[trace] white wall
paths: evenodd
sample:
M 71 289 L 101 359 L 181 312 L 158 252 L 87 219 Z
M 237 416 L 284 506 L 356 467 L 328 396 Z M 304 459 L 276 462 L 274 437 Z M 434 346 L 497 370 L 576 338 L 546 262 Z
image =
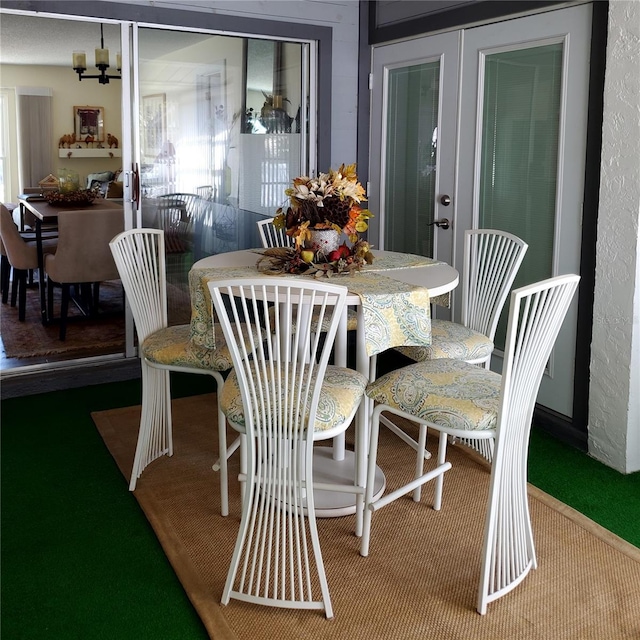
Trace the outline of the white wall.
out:
M 59 138 L 74 131 L 73 106 L 98 106 L 104 108 L 104 134 L 110 133 L 122 141 L 121 100 L 121 86 L 119 81 L 100 86 L 96 80 L 78 81 L 76 74 L 68 67 L 8 65 L 1 65 L 2 87 L 13 89 L 17 87 L 50 87 L 53 92 L 53 131 L 54 137 L 51 141 L 53 162 L 50 172 L 57 176 L 58 168 L 67 168 L 78 172 L 82 186 L 86 185 L 86 176 L 90 173 L 106 171 L 115 171 L 122 168 L 122 158 L 73 158 L 59 158 L 58 147 Z M 18 184 L 12 184 L 11 193 L 7 194 L 9 201 L 16 201 Z M 15 121 L 9 125 L 15 139 L 16 126 Z M 17 162 L 13 171 L 17 175 Z
M 606 68 L 600 203 L 598 221 L 593 335 L 590 372 L 589 451 L 591 455 L 618 470 L 627 473 L 640 470 L 640 261 L 639 257 L 640 181 L 640 3 L 626 0 L 612 0 L 609 5 L 609 25 Z

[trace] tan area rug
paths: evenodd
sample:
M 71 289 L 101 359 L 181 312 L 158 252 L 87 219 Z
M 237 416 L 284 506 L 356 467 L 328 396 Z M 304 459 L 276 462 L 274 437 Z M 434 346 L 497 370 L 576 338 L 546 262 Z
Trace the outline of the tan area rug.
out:
M 640 639 L 640 550 L 532 486 L 530 504 L 539 565 L 516 590 L 491 605 L 485 617 L 475 611 L 484 518 L 489 476 L 487 467 L 458 447 L 450 447 L 451 470 L 445 474 L 443 509 L 437 513 L 430 508 L 432 489 L 428 484 L 418 505 L 407 496 L 374 515 L 370 557 L 363 558 L 358 555 L 359 540 L 353 535 L 354 517 L 319 520 L 319 532 L 335 617 L 327 621 L 320 612 L 276 609 L 232 601 L 226 608 L 219 604 L 239 522 L 239 492 L 237 482 L 231 481 L 231 516 L 220 517 L 218 476 L 210 468 L 217 456 L 215 394 L 174 401 L 174 456 L 158 459 L 144 471 L 135 494 L 212 639 L 341 638 L 352 640 L 404 639 L 572 639 Z M 128 480 L 137 436 L 140 407 L 99 412 L 92 416 L 104 441 Z M 411 472 L 413 452 L 383 429 L 379 461 L 392 488 L 402 472 Z M 238 454 L 232 458 L 231 479 L 237 472 Z

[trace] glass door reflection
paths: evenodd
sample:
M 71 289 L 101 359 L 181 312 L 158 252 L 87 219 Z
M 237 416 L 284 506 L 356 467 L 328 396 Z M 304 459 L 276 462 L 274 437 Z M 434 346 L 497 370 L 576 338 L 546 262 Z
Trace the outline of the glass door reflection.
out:
M 309 165 L 301 153 L 308 147 L 305 117 L 309 101 L 308 90 L 309 65 L 306 44 L 148 28 L 139 28 L 140 160 L 141 212 L 143 226 L 164 229 L 165 235 L 170 323 L 187 323 L 190 316 L 188 273 L 193 263 L 208 255 L 261 246 L 255 222 L 273 215 L 285 198 L 284 191 L 294 177 L 303 173 Z

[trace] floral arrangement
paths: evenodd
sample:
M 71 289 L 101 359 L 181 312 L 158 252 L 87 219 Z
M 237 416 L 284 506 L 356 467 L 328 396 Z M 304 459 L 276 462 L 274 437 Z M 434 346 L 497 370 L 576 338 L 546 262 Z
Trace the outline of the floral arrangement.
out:
M 366 200 L 366 192 L 358 180 L 355 164 L 341 165 L 338 170 L 330 169 L 328 173 L 322 173 L 316 177 L 301 176 L 293 179 L 293 186 L 285 190 L 290 204 L 287 208 L 281 207 L 277 210 L 274 224 L 277 228 L 286 230 L 287 235 L 295 240 L 295 247 L 275 250 L 267 250 L 262 254 L 271 261 L 271 267 L 266 269 L 272 272 L 299 273 L 315 271 L 317 275 L 351 272 L 374 260 L 368 243 L 358 236 L 368 229 L 368 219 L 374 215 L 360 204 Z M 345 242 L 327 253 L 312 246 L 313 230 L 331 230 L 347 236 L 351 246 Z
M 355 163 L 350 165 L 342 164 L 337 171 L 331 169 L 315 178 L 310 178 L 306 176 L 298 177 L 293 180 L 293 186 L 285 190 L 285 194 L 289 197 L 290 205 L 286 210 L 282 207 L 277 210 L 274 225 L 279 228 L 286 228 L 287 234 L 295 238 L 297 246 L 302 246 L 310 237 L 309 229 L 333 229 L 348 236 L 351 242 L 356 243 L 359 234 L 369 229 L 367 221 L 372 215 L 370 211 L 361 207 L 360 203 L 366 200 L 366 192 L 358 180 Z

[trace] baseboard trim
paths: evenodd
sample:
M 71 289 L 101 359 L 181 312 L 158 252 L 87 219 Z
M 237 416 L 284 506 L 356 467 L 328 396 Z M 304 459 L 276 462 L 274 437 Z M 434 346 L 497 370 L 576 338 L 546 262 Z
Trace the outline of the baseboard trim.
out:
M 574 425 L 571 419 L 548 408 L 537 404 L 534 411 L 534 425 L 557 439 L 584 452 L 588 452 L 588 436 L 587 432 L 579 429 Z

